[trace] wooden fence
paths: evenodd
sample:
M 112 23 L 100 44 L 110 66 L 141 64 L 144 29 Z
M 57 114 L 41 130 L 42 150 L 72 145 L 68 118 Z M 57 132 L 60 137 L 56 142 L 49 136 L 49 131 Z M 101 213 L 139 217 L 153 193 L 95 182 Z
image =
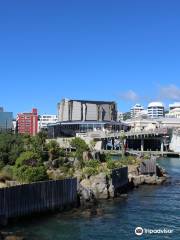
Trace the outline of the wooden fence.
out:
M 112 170 L 112 183 L 115 189 L 116 189 L 126 186 L 128 183 L 128 167 L 123 167 L 121 168 Z
M 140 173 L 143 174 L 156 174 L 156 159 L 157 158 L 153 157 L 152 158 L 148 160 L 144 160 L 140 165 Z
M 20 185 L 12 187 L 0 189 L 0 217 L 8 219 L 8 218 L 29 215 L 32 213 L 36 213 L 56 209 L 62 210 L 65 206 L 70 206 L 76 202 L 77 198 L 77 181 L 76 177 L 71 179 L 68 179 L 53 181 L 36 182 L 36 183 Z

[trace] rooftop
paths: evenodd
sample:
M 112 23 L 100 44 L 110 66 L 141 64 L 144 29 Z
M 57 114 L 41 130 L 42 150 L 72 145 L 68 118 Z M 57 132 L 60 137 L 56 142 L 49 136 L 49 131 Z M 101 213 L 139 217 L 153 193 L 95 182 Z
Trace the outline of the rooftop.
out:
M 163 103 L 161 102 L 153 102 L 149 103 L 148 107 L 164 107 Z
M 72 101 L 79 102 L 88 103 L 92 103 L 107 104 L 111 104 L 116 102 L 114 101 L 108 101 L 94 100 L 86 100 L 74 99 L 70 99 L 64 98 L 66 99 L 62 99 L 62 102 L 64 100 L 65 101 L 69 101 L 74 102 Z

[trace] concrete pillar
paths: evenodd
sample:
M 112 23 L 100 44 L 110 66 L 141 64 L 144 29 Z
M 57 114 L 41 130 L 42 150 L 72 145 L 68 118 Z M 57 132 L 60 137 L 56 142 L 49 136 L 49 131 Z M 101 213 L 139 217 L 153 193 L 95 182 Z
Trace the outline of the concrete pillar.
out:
M 141 152 L 145 151 L 144 150 L 144 138 L 142 138 L 141 141 Z
M 112 138 L 112 149 L 114 150 L 115 149 L 114 146 L 114 138 Z
M 108 150 L 108 146 L 107 145 L 108 141 L 106 137 L 106 150 Z
M 163 155 L 164 149 L 164 143 L 162 138 L 161 140 L 161 150 L 160 150 L 162 155 Z

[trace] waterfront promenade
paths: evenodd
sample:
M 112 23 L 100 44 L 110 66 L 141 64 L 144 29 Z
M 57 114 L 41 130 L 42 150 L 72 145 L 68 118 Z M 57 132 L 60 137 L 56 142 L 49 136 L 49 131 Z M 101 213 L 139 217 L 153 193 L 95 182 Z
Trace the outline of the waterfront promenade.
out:
M 180 157 L 180 152 L 176 152 L 162 151 L 164 152 L 160 151 L 146 151 L 132 150 L 128 150 L 125 152 L 131 155 L 144 155 L 149 154 L 147 155 L 163 156 L 179 157 Z M 113 155 L 121 155 L 122 153 L 122 151 L 120 150 L 104 150 L 100 151 L 103 152 L 107 154 L 108 153 L 112 154 Z

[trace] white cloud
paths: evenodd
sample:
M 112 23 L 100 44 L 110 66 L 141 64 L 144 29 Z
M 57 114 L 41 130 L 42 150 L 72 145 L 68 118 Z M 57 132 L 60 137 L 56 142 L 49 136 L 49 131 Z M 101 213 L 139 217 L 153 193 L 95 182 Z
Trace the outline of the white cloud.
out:
M 133 90 L 130 90 L 126 92 L 120 94 L 120 98 L 124 100 L 135 102 L 136 101 L 140 98 L 139 97 Z
M 171 84 L 167 86 L 160 87 L 159 95 L 162 100 L 169 100 L 180 101 L 180 88 L 173 84 Z

